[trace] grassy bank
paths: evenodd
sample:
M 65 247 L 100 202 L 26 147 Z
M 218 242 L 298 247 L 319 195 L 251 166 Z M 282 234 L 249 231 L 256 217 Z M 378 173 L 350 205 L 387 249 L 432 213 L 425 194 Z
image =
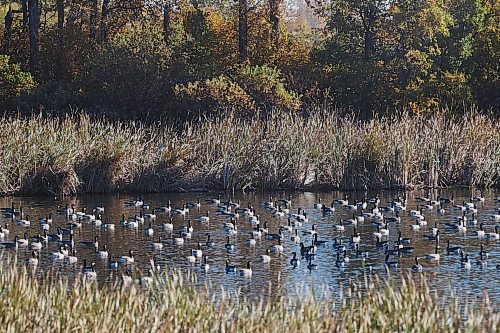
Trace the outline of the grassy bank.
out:
M 246 300 L 231 301 L 227 298 L 214 300 L 208 294 L 196 290 L 180 278 L 176 280 L 159 278 L 147 289 L 138 286 L 110 288 L 99 288 L 89 283 L 80 283 L 71 288 L 62 280 L 53 281 L 49 277 L 43 281 L 34 279 L 28 271 L 0 267 L 0 289 L 2 293 L 0 300 L 0 325 L 8 332 L 56 331 L 61 332 L 77 331 L 86 332 L 252 332 L 384 332 L 494 332 L 500 330 L 500 316 L 495 305 L 491 305 L 486 294 L 482 295 L 482 301 L 474 306 L 460 307 L 454 297 L 449 298 L 446 303 L 428 289 L 426 278 L 417 283 L 409 277 L 397 288 L 390 282 L 366 282 L 367 293 L 352 291 L 345 295 L 342 302 L 336 306 L 326 300 L 316 301 L 310 298 L 299 301 L 293 301 L 283 298 L 275 301 L 250 304 Z
M 403 114 L 361 123 L 352 117 L 340 117 L 335 112 L 315 113 L 306 119 L 279 113 L 264 120 L 241 120 L 229 115 L 218 119 L 186 124 L 182 130 L 176 130 L 168 124 L 147 125 L 94 120 L 84 115 L 61 119 L 38 117 L 26 119 L 15 117 L 0 119 L 0 193 L 42 194 L 80 192 L 99 192 L 120 190 L 145 192 L 202 189 L 228 189 L 255 188 L 264 189 L 318 187 L 352 189 L 463 185 L 494 186 L 499 184 L 500 166 L 500 123 L 498 119 L 472 112 L 460 117 L 452 117 L 443 112 L 428 117 Z

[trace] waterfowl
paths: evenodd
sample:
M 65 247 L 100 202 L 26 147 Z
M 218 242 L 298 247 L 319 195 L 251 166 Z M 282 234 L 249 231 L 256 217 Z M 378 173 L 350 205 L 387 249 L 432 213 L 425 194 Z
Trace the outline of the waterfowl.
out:
M 154 233 L 154 228 L 153 230 L 152 226 L 150 222 L 149 225 L 147 229 L 145 230 L 145 234 L 149 236 L 152 236 Z
M 279 229 L 277 234 L 275 233 L 268 233 L 267 235 L 267 239 L 270 240 L 274 240 L 278 239 L 282 240 L 284 237 L 281 231 L 281 229 Z
M 498 221 L 500 221 L 500 208 L 497 212 L 497 214 L 492 214 L 488 216 L 489 220 Z
M 95 264 L 96 263 L 92 262 L 90 267 L 87 267 L 86 265 L 86 261 L 85 259 L 83 260 L 82 271 L 83 273 L 85 278 L 90 280 L 94 280 L 97 276 L 97 274 L 95 270 Z
M 318 265 L 313 263 L 312 260 L 312 256 L 309 256 L 308 259 L 308 263 L 307 267 L 309 271 L 317 269 Z
M 438 251 L 438 246 L 436 243 L 434 253 L 426 254 L 425 257 L 426 259 L 433 260 L 440 260 L 440 255 Z
M 124 214 L 122 214 L 121 221 L 120 219 L 119 224 L 124 226 L 128 224 L 128 221 L 126 219 Z
M 261 201 L 260 200 L 259 205 L 266 207 L 274 207 L 274 205 L 273 196 L 269 196 L 269 200 L 267 201 Z
M 378 205 L 380 202 L 379 194 L 377 194 L 376 197 L 372 198 L 366 200 L 368 204 L 374 205 Z
M 192 250 L 192 254 L 197 258 L 201 258 L 203 254 L 201 247 L 201 243 L 197 243 L 197 248 Z
M 297 257 L 297 253 L 296 252 L 292 252 L 292 257 L 290 261 L 290 264 L 295 267 L 299 265 L 300 265 L 300 261 Z
M 384 216 L 384 220 L 387 222 L 396 223 L 400 223 L 401 220 L 399 212 L 397 212 L 396 211 L 395 216 L 391 216 L 387 217 Z
M 462 259 L 461 260 L 461 266 L 467 270 L 469 270 L 471 268 L 471 264 L 470 259 L 468 254 Z
M 77 262 L 78 260 L 77 256 L 76 255 L 77 252 L 76 249 L 73 248 L 71 254 L 71 255 L 66 256 L 66 260 L 69 264 L 73 264 Z
M 415 197 L 415 202 L 419 203 L 422 202 L 426 202 L 430 201 L 430 198 L 429 197 L 421 196 L 416 198 Z
M 103 223 L 102 227 L 105 231 L 106 230 L 112 231 L 115 230 L 115 225 L 116 224 L 110 223 L 108 218 L 107 217 L 104 221 L 104 225 Z
M 452 196 L 449 198 L 438 197 L 438 201 L 442 204 L 454 203 L 454 195 L 450 195 Z
M 201 208 L 201 204 L 199 196 L 196 201 L 197 202 L 190 202 L 185 205 L 189 208 Z
M 280 231 L 292 232 L 293 230 L 293 229 L 291 225 L 291 220 L 289 219 L 288 218 L 287 225 L 281 225 L 279 228 Z
M 17 241 L 18 246 L 23 247 L 24 247 L 28 246 L 29 242 L 29 239 L 27 233 L 24 233 L 23 237 L 25 238 L 18 238 Z
M 319 240 L 318 239 L 318 235 L 317 233 L 313 235 L 313 242 L 312 242 L 314 246 L 321 246 L 327 243 L 327 241 Z
M 245 268 L 240 268 L 239 271 L 240 276 L 249 277 L 253 276 L 252 275 L 251 261 L 247 261 L 247 267 Z
M 316 224 L 313 224 L 310 230 L 303 231 L 303 234 L 306 235 L 314 235 L 316 232 Z
M 157 216 L 156 217 L 155 209 L 153 209 L 151 213 L 144 214 L 144 219 L 147 220 L 155 220 Z
M 187 223 L 187 225 L 182 228 L 181 231 L 182 236 L 187 238 L 191 238 L 193 230 L 192 224 L 191 220 L 188 220 Z
M 48 242 L 49 241 L 62 241 L 63 237 L 63 233 L 62 229 L 58 227 L 57 230 L 57 234 L 55 234 L 47 235 Z
M 134 222 L 143 223 L 145 222 L 145 216 L 143 211 L 142 210 L 139 212 L 139 216 L 135 215 L 132 219 Z
M 440 232 L 438 229 L 435 234 L 427 235 L 426 234 L 423 238 L 424 240 L 433 241 L 439 242 L 440 234 L 439 236 Z
M 299 243 L 301 239 L 299 235 L 298 234 L 298 229 L 296 229 L 295 228 L 294 233 L 291 237 L 291 241 L 297 243 Z
M 479 266 L 483 267 L 487 266 L 487 261 L 483 258 L 483 254 L 484 253 L 480 252 L 480 256 L 479 260 L 476 261 L 476 265 Z
M 320 201 L 322 201 L 322 197 L 320 195 L 318 198 L 318 202 L 314 204 L 314 208 L 317 209 L 321 209 L 323 206 L 322 202 Z
M 53 223 L 52 214 L 53 213 L 49 213 L 47 217 L 43 218 L 44 217 L 40 218 L 39 219 L 39 223 L 42 224 L 51 224 Z
M 447 243 L 447 245 L 446 250 L 448 254 L 451 253 L 459 253 L 461 251 L 461 247 L 451 247 L 450 245 L 450 241 L 448 238 Z
M 193 254 L 193 249 L 191 249 L 190 252 L 191 254 L 187 256 L 186 257 L 187 262 L 190 263 L 194 263 L 196 262 L 196 258 Z
M 490 239 L 494 239 L 498 240 L 500 237 L 498 230 L 498 226 L 495 226 L 494 230 L 496 231 L 492 232 L 486 233 L 484 235 L 485 238 Z
M 344 231 L 345 229 L 344 225 L 343 224 L 343 220 L 341 220 L 338 222 L 340 223 L 334 226 L 335 230 L 340 231 Z
M 205 244 L 207 247 L 211 247 L 215 245 L 215 244 L 211 239 L 211 235 L 208 233 L 206 234 L 207 238 L 207 242 L 206 240 Z
M 174 226 L 173 223 L 173 219 L 174 218 L 170 217 L 169 222 L 163 222 L 162 224 L 162 228 L 167 231 L 172 231 Z
M 269 230 L 268 229 L 268 222 L 264 222 L 264 227 L 262 228 L 260 228 L 261 233 L 263 234 L 267 234 Z
M 415 263 L 412 267 L 412 271 L 417 272 L 421 272 L 423 269 L 422 264 L 421 266 L 418 262 L 418 258 L 419 257 L 415 256 Z
M 445 209 L 443 207 L 442 203 L 440 203 L 440 207 L 437 211 L 437 213 L 442 215 L 445 214 Z
M 381 241 L 381 237 L 377 236 L 376 239 L 376 246 L 379 247 L 386 247 L 390 244 L 389 243 L 388 241 Z
M 341 257 L 339 253 L 337 253 L 336 256 L 335 265 L 338 267 L 343 267 L 345 266 L 345 262 L 342 257 Z
M 237 266 L 233 265 L 231 265 L 229 264 L 229 260 L 226 259 L 226 263 L 225 267 L 226 273 L 235 273 L 237 269 Z
M 97 214 L 95 218 L 92 222 L 92 225 L 96 227 L 100 227 L 102 224 L 101 215 L 99 214 Z
M 156 208 L 157 211 L 165 213 L 170 213 L 172 210 L 171 206 L 171 202 L 169 199 L 166 206 L 161 206 Z
M 395 268 L 399 267 L 399 262 L 395 261 L 389 261 L 390 254 L 386 254 L 385 259 L 385 265 L 390 268 Z
M 208 223 L 210 221 L 210 217 L 209 216 L 210 212 L 208 211 L 207 211 L 205 216 L 202 216 L 198 217 L 198 221 L 202 222 L 203 223 Z
M 4 235 L 2 236 L 0 236 L 0 238 L 2 238 L 8 236 L 10 234 L 10 230 L 8 229 L 8 225 L 7 222 L 3 228 L 0 225 L 0 235 Z
M 30 221 L 30 216 L 28 215 L 27 214 L 25 219 L 21 219 L 16 222 L 17 225 L 26 226 L 30 226 L 31 222 Z
M 184 244 L 184 240 L 183 235 L 181 230 L 179 233 L 179 237 L 177 237 L 173 238 L 173 243 L 177 245 L 182 245 Z
M 117 260 L 113 260 L 111 254 L 109 254 L 108 257 L 108 265 L 110 269 L 118 269 L 119 265 L 119 262 Z
M 434 227 L 428 229 L 430 235 L 434 235 L 434 236 L 438 234 L 439 230 L 437 226 L 437 220 L 435 220 L 434 223 Z
M 260 254 L 260 258 L 259 256 L 261 262 L 265 263 L 269 263 L 271 261 L 270 250 L 268 249 L 266 249 L 266 253 L 261 255 Z
M 347 205 L 348 203 L 348 195 L 344 194 L 344 198 L 342 199 L 334 199 L 332 202 L 333 204 L 338 205 Z
M 347 255 L 347 250 L 344 250 L 343 253 L 342 257 L 341 257 L 344 262 L 346 263 L 350 262 L 350 259 Z
M 153 242 L 151 245 L 152 248 L 156 250 L 160 250 L 163 249 L 164 246 L 162 242 L 162 238 L 160 235 L 157 242 Z
M 66 255 L 64 253 L 64 247 L 60 246 L 62 247 L 59 247 L 59 251 L 58 252 L 54 252 L 50 254 L 51 259 L 55 261 L 58 260 L 62 260 L 64 259 Z
M 200 266 L 201 270 L 205 272 L 208 272 L 210 268 L 210 266 L 207 261 L 208 260 L 206 255 L 204 255 L 203 258 L 203 262 Z
M 333 248 L 338 252 L 343 252 L 345 249 L 345 245 L 343 243 L 342 238 L 336 238 L 334 239 Z
M 230 243 L 230 237 L 228 236 L 226 236 L 226 241 L 225 248 L 230 251 L 235 249 L 235 245 Z
M 134 252 L 133 250 L 129 250 L 129 254 L 118 257 L 118 262 L 121 264 L 130 264 L 134 263 L 135 259 L 133 254 Z
M 36 240 L 33 240 L 30 244 L 31 249 L 35 250 L 39 250 L 43 248 L 42 247 L 41 237 L 39 234 L 36 238 Z
M 466 209 L 465 202 L 464 200 L 462 205 L 454 205 L 452 209 L 455 211 L 465 211 Z
M 98 236 L 94 236 L 94 241 L 83 241 L 79 242 L 82 246 L 98 248 L 99 246 L 99 238 Z
M 139 227 L 139 217 L 135 216 L 133 218 L 129 220 L 126 224 L 126 228 L 127 227 L 131 229 L 135 229 Z
M 335 211 L 334 203 L 332 202 L 331 206 L 330 207 L 323 204 L 321 208 L 322 210 L 323 215 L 332 215 Z
M 251 233 L 250 236 L 251 238 L 247 240 L 247 245 L 251 247 L 253 247 L 257 244 L 256 243 L 255 237 L 253 233 Z
M 484 238 L 485 236 L 485 232 L 483 228 L 483 223 L 480 224 L 480 229 L 476 231 L 476 236 L 480 238 Z
M 281 206 L 278 206 L 276 211 L 273 213 L 273 217 L 277 218 L 281 218 L 285 216 L 285 214 L 282 210 Z
M 278 244 L 273 245 L 271 248 L 271 252 L 278 253 L 282 253 L 284 249 L 283 245 L 281 244 L 281 240 L 282 239 L 278 238 Z
M 102 250 L 97 250 L 96 252 L 96 256 L 99 258 L 104 259 L 108 257 L 109 253 L 108 253 L 106 244 L 104 244 L 102 248 Z
M 355 250 L 356 256 L 367 257 L 369 256 L 369 251 L 365 251 L 361 250 L 360 251 L 359 244 L 356 243 L 355 246 Z
M 28 258 L 26 261 L 27 265 L 33 266 L 37 266 L 39 262 L 39 256 L 38 252 L 34 251 L 32 251 L 32 257 Z
M 479 255 L 482 255 L 483 257 L 487 258 L 489 257 L 489 253 L 488 251 L 484 251 L 484 247 L 482 242 L 480 245 L 480 250 Z

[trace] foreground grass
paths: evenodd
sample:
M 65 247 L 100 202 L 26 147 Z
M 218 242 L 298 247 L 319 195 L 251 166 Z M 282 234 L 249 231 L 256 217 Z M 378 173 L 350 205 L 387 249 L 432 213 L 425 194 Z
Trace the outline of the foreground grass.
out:
M 451 117 L 445 111 L 429 116 L 416 116 L 406 113 L 362 123 L 351 117 L 341 117 L 333 112 L 315 112 L 307 118 L 277 112 L 264 120 L 257 119 L 241 120 L 231 115 L 198 123 L 189 123 L 179 131 L 168 125 L 111 122 L 92 119 L 85 115 L 61 119 L 38 117 L 26 119 L 15 117 L 0 119 L 0 194 L 21 193 L 35 194 L 100 192 L 122 190 L 147 192 L 201 189 L 243 189 L 250 188 L 269 189 L 319 187 L 354 189 L 463 185 L 480 186 L 494 186 L 499 184 L 500 166 L 500 122 L 495 118 L 472 111 L 460 117 Z
M 147 288 L 137 286 L 100 288 L 91 283 L 78 283 L 71 287 L 63 280 L 35 279 L 25 270 L 0 267 L 0 324 L 4 332 L 30 332 L 34 331 L 63 332 L 75 331 L 82 332 L 271 332 L 439 332 L 494 332 L 500 330 L 500 315 L 494 305 L 490 305 L 486 293 L 480 304 L 463 309 L 453 297 L 446 300 L 447 305 L 428 289 L 426 278 L 417 283 L 409 277 L 404 280 L 402 285 L 396 287 L 390 282 L 365 282 L 366 292 L 349 292 L 335 309 L 331 302 L 319 301 L 309 298 L 297 302 L 282 298 L 270 303 L 251 304 L 244 300 L 232 302 L 228 299 L 212 299 L 205 293 L 196 290 L 180 278 L 176 279 L 160 277 Z

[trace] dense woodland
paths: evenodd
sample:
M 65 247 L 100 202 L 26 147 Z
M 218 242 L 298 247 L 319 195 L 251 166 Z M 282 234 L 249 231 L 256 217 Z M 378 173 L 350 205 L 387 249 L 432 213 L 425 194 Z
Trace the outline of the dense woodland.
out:
M 445 107 L 459 111 L 474 105 L 498 113 L 500 108 L 499 60 L 500 46 L 499 2 L 492 0 L 190 0 L 0 0 L 0 15 L 5 19 L 0 28 L 0 108 L 5 112 L 29 112 L 43 110 L 54 113 L 82 110 L 111 117 L 153 119 L 165 116 L 209 115 L 234 110 L 243 117 L 275 109 L 301 113 L 331 105 L 367 116 L 406 108 L 414 112 L 429 112 Z

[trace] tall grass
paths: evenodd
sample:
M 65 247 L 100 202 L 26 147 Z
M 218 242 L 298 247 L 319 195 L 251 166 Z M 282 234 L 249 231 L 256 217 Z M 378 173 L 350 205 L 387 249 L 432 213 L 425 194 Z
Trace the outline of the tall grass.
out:
M 170 191 L 200 189 L 234 189 L 253 188 L 264 189 L 318 187 L 349 189 L 394 188 L 429 186 L 433 187 L 454 185 L 495 186 L 499 184 L 500 166 L 500 124 L 496 118 L 473 111 L 454 118 L 444 111 L 428 116 L 417 116 L 404 113 L 363 122 L 349 116 L 340 116 L 334 112 L 316 112 L 305 118 L 279 112 L 274 113 L 265 119 L 242 120 L 230 114 L 214 119 L 196 123 L 188 123 L 180 130 L 168 124 L 148 125 L 130 122 L 113 122 L 92 119 L 85 115 L 69 117 L 63 119 L 36 117 L 26 119 L 16 116 L 3 118 L 0 123 L 0 193 L 41 193 L 100 192 L 121 190 L 136 191 Z
M 1 265 L 0 270 L 0 325 L 6 332 L 74 332 L 274 332 L 360 332 L 497 332 L 500 327 L 500 316 L 495 305 L 490 303 L 486 294 L 482 295 L 482 301 L 472 306 L 460 307 L 457 298 L 450 297 L 445 303 L 429 290 L 426 277 L 417 283 L 410 277 L 405 278 L 401 286 L 394 286 L 391 281 L 364 282 L 364 292 L 350 290 L 335 307 L 332 302 L 307 297 L 294 300 L 284 297 L 272 302 L 265 301 L 251 303 L 243 299 L 235 300 L 222 297 L 215 299 L 206 292 L 196 290 L 179 275 L 177 279 L 160 275 L 147 289 L 135 284 L 129 287 L 121 287 L 117 284 L 108 288 L 89 283 L 81 282 L 70 286 L 67 281 L 55 278 L 36 279 L 27 270 Z

